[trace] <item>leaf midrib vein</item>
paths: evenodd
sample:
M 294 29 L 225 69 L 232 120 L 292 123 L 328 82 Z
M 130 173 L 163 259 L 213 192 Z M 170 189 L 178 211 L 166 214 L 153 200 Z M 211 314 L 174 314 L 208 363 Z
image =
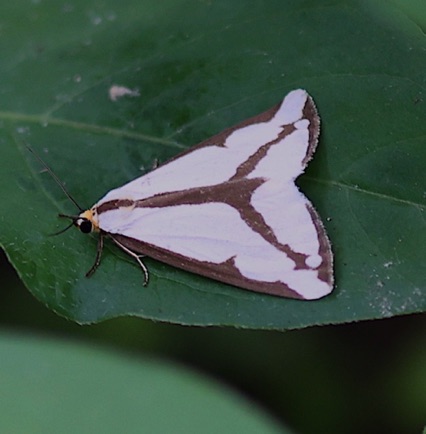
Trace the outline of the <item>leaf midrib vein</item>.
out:
M 12 121 L 18 121 L 38 124 L 41 125 L 51 125 L 69 128 L 99 134 L 110 135 L 123 138 L 127 138 L 154 143 L 159 143 L 163 145 L 173 147 L 177 149 L 186 149 L 186 147 L 175 141 L 156 137 L 145 134 L 99 125 L 67 120 L 61 118 L 49 117 L 31 114 L 24 114 L 6 111 L 0 111 L 0 119 Z
M 344 183 L 339 181 L 327 180 L 305 176 L 305 178 L 317 183 L 322 184 L 327 184 L 327 185 L 340 188 L 358 193 L 362 193 L 371 196 L 381 199 L 401 204 L 412 206 L 422 211 L 426 210 L 426 204 L 420 203 L 405 199 L 400 198 L 383 193 L 378 192 L 369 190 L 352 185 Z

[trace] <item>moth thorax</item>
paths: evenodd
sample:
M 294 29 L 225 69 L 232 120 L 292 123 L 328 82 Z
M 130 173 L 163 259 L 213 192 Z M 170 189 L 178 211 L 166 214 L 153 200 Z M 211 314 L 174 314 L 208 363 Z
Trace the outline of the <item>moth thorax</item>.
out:
M 96 210 L 92 208 L 81 213 L 75 223 L 81 231 L 81 232 L 85 233 L 98 232 L 99 228 Z

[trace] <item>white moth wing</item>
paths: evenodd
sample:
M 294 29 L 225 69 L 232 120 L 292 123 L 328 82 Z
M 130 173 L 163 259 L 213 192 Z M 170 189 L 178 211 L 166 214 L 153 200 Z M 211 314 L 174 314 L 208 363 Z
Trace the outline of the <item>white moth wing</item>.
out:
M 302 112 L 308 97 L 307 93 L 303 90 L 296 90 L 288 94 L 278 109 L 274 108 L 274 116 L 266 122 L 250 123 L 253 118 L 243 122 L 243 127 L 236 126 L 203 142 L 196 147 L 162 165 L 151 172 L 107 193 L 97 204 L 125 198 L 139 200 L 161 193 L 218 184 L 226 181 L 235 174 L 235 169 L 259 149 L 259 144 L 275 140 L 282 130 L 282 125 L 294 124 L 304 116 Z M 291 167 L 293 172 L 289 171 L 290 161 L 284 168 L 282 164 L 287 160 L 276 161 L 282 165 L 279 175 L 281 179 L 292 179 L 301 174 L 303 170 L 301 162 L 306 154 L 306 145 L 300 147 L 297 163 Z M 286 158 L 290 157 L 287 150 Z
M 94 206 L 100 229 L 109 234 L 130 249 L 178 267 L 241 287 L 261 292 L 297 298 L 317 299 L 331 292 L 333 284 L 331 248 L 320 218 L 308 200 L 297 188 L 293 180 L 303 172 L 315 149 L 319 130 L 319 119 L 312 101 L 305 91 L 297 90 L 288 94 L 281 105 L 225 131 L 170 161 L 151 173 L 110 192 Z
M 255 282 L 259 287 L 265 283 L 281 282 L 306 299 L 316 299 L 330 293 L 329 283 L 319 280 L 316 268 L 320 264 L 316 261 L 313 268 L 306 265 L 303 270 L 294 271 L 295 263 L 285 253 L 276 248 L 242 221 L 238 211 L 229 205 L 221 203 L 210 203 L 195 205 L 182 205 L 160 208 L 138 208 L 130 211 L 123 208 L 107 213 L 111 224 L 112 233 L 143 241 L 146 247 L 139 246 L 139 252 L 156 257 L 150 253 L 153 245 L 165 252 L 171 252 L 182 257 L 180 262 L 184 265 L 184 258 L 189 258 L 191 262 L 196 261 L 197 267 L 190 270 L 202 274 L 208 274 L 200 271 L 203 262 L 213 265 L 219 270 L 221 265 L 231 262 L 241 277 Z M 293 234 L 300 251 L 310 251 L 309 235 L 303 232 Z M 318 258 L 318 249 L 307 258 Z M 117 227 L 116 220 L 121 222 Z M 166 262 L 163 257 L 158 257 Z M 174 259 L 173 265 L 177 265 Z M 287 214 L 283 218 L 287 219 Z

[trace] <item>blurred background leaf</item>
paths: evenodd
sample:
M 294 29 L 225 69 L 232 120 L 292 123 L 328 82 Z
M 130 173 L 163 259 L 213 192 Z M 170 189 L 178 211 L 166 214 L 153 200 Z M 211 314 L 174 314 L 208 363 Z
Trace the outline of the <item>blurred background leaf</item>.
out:
M 18 335 L 0 334 L 0 375 L 2 387 L 0 398 L 0 429 L 6 433 L 92 433 L 96 432 L 109 433 L 206 433 L 289 433 L 249 403 L 218 384 L 182 369 L 157 360 L 137 360 L 76 344 L 68 344 L 50 339 L 28 339 Z

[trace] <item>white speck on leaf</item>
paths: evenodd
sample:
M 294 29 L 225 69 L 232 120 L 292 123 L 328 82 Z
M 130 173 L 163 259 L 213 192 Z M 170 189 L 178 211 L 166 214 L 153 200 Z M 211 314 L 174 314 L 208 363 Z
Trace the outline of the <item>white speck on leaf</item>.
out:
M 126 87 L 117 85 L 114 85 L 110 87 L 109 92 L 109 97 L 112 101 L 116 101 L 120 98 L 124 96 L 136 97 L 140 96 L 139 90 L 137 89 L 133 89 L 133 90 Z

